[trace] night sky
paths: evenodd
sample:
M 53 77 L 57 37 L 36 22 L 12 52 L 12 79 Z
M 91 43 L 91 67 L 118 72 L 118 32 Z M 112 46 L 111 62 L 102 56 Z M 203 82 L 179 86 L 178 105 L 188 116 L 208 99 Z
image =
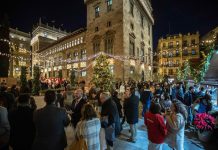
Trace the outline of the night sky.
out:
M 154 48 L 156 48 L 158 38 L 167 34 L 186 33 L 190 32 L 194 33 L 198 30 L 202 36 L 203 35 L 217 26 L 218 26 L 218 0 L 152 0 L 153 13 L 155 21 L 154 29 Z M 12 28 L 17 28 L 23 31 L 27 32 L 31 32 L 33 25 L 37 23 L 40 16 L 44 24 L 48 22 L 49 25 L 54 25 L 68 31 L 72 31 L 81 27 L 86 27 L 86 7 L 84 4 L 83 0 L 63 0 L 59 1 L 51 0 L 7 0 L 5 6 L 1 3 L 0 10 L 2 14 L 2 10 L 8 14 L 10 22 Z

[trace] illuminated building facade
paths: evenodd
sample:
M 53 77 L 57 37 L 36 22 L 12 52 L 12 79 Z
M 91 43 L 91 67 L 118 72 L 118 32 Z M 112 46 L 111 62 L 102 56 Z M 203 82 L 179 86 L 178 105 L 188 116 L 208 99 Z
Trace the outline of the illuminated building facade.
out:
M 158 58 L 159 66 L 159 70 L 158 74 L 163 76 L 166 75 L 170 77 L 175 77 L 177 73 L 177 69 L 181 66 L 182 66 L 184 62 L 188 60 L 193 59 L 199 58 L 200 54 L 199 53 L 199 34 L 197 31 L 195 34 L 191 34 L 189 33 L 186 35 L 179 34 L 177 35 L 168 35 L 166 36 L 168 37 L 159 39 L 158 44 Z

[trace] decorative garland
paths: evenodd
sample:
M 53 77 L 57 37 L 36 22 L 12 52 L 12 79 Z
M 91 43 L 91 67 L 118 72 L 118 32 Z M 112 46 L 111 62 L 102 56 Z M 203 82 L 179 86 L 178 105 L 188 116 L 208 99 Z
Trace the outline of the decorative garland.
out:
M 210 63 L 211 60 L 213 55 L 214 55 L 216 51 L 212 48 L 212 50 L 211 48 L 209 54 L 205 57 L 202 68 L 201 67 L 200 71 L 197 71 L 196 68 L 193 75 L 195 79 L 195 81 L 199 82 L 204 81 L 204 77 L 205 77 L 207 71 L 208 71 Z

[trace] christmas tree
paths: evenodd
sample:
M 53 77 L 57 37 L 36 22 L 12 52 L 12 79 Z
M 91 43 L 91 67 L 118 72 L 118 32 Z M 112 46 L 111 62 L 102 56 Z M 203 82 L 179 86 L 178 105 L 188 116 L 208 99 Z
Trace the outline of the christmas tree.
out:
M 107 56 L 101 54 L 96 60 L 96 63 L 94 67 L 93 68 L 94 71 L 92 81 L 95 85 L 95 86 L 104 90 L 105 91 L 110 91 L 112 87 L 112 83 L 113 77 L 109 67 L 109 61 L 107 60 Z
M 190 61 L 186 61 L 184 64 L 184 70 L 183 68 L 184 76 L 185 81 L 186 80 L 190 78 L 191 76 L 191 68 L 189 62 Z
M 21 69 L 20 82 L 21 80 L 21 88 L 25 88 L 27 85 L 27 77 L 26 79 L 27 72 L 27 68 L 24 66 L 22 66 Z
M 33 82 L 33 91 L 34 95 L 39 95 L 40 87 L 40 71 L 38 66 L 34 66 Z

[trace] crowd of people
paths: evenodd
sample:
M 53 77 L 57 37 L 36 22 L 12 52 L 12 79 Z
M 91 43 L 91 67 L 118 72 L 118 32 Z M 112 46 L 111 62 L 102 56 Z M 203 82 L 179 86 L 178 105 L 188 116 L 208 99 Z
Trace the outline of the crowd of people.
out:
M 180 150 L 184 150 L 184 129 L 193 126 L 193 119 L 197 113 L 208 113 L 212 108 L 211 96 L 213 96 L 215 89 L 212 87 L 205 87 L 197 85 L 186 87 L 184 83 L 168 83 L 136 82 L 132 80 L 128 82 L 117 82 L 111 91 L 104 91 L 103 89 L 92 86 L 87 93 L 83 88 L 79 87 L 73 90 L 70 84 L 66 85 L 64 91 L 47 90 L 44 95 L 45 107 L 38 109 L 28 87 L 24 87 L 19 89 L 14 85 L 8 90 L 6 83 L 1 84 L 0 90 L 0 150 L 8 150 L 9 146 L 16 150 L 62 150 L 72 143 L 67 143 L 65 128 L 70 124 L 75 132 L 73 144 L 82 139 L 86 142 L 88 150 L 109 150 L 113 149 L 115 139 L 120 136 L 125 121 L 129 126 L 130 137 L 126 140 L 133 143 L 137 142 L 137 124 L 141 116 L 144 120 L 144 124 L 147 129 L 148 139 L 148 150 L 161 150 L 164 143 L 168 144 L 172 149 Z M 139 106 L 142 103 L 142 111 Z

